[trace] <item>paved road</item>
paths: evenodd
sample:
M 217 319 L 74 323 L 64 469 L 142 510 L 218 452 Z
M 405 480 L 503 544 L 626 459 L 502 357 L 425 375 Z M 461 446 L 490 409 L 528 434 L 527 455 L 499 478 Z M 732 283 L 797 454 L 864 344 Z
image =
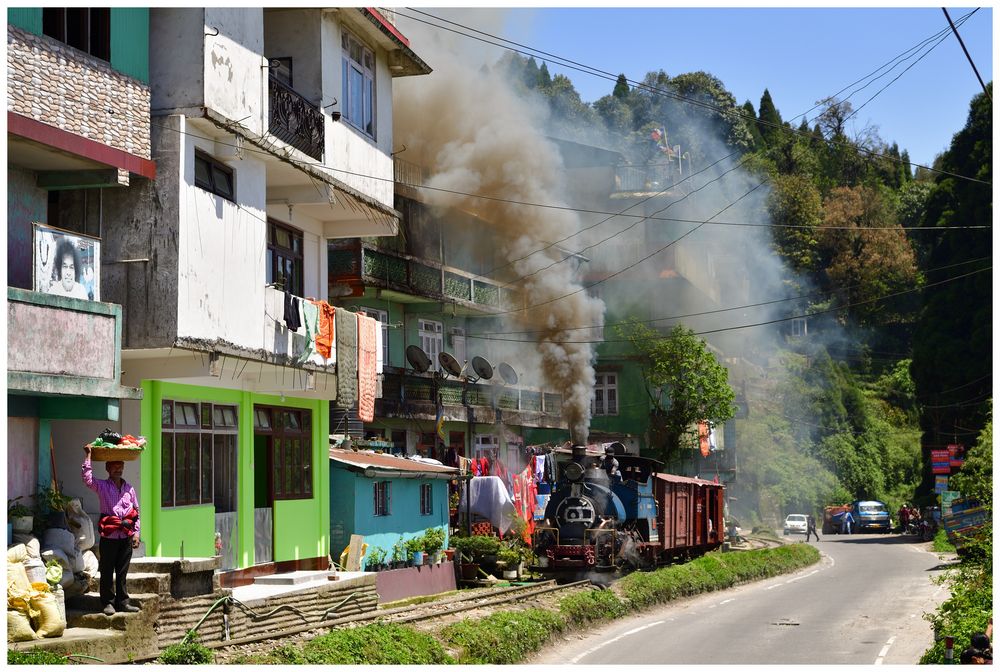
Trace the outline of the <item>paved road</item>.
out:
M 922 614 L 933 611 L 947 595 L 946 589 L 930 581 L 944 569 L 944 562 L 925 545 L 897 535 L 823 535 L 821 542 L 810 542 L 824 553 L 821 562 L 797 573 L 691 599 L 616 622 L 585 635 L 572 635 L 530 662 L 540 664 L 914 664 L 932 642 L 932 631 Z

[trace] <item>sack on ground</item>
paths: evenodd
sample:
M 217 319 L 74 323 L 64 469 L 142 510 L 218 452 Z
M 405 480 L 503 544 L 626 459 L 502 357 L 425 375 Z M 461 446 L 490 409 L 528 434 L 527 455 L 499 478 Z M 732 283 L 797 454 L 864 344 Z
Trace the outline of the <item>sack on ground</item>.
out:
M 49 528 L 43 534 L 41 547 L 43 550 L 58 549 L 62 550 L 67 556 L 75 551 L 76 547 L 76 538 L 74 534 L 68 530 L 57 528 Z
M 25 544 L 17 544 L 8 548 L 7 557 L 8 563 L 19 563 L 24 562 L 27 558 L 27 550 Z
M 84 567 L 82 571 L 85 574 L 91 577 L 96 576 L 99 570 L 99 561 L 93 551 L 87 550 L 82 555 L 84 562 Z
M 40 542 L 36 537 L 32 537 L 29 541 L 25 543 L 25 546 L 28 558 L 36 559 L 40 558 Z
M 37 593 L 31 598 L 30 603 L 33 608 L 38 610 L 39 614 L 35 620 L 36 626 L 36 633 L 42 637 L 56 637 L 62 635 L 66 627 L 66 621 L 60 618 L 55 595 L 47 591 Z
M 30 590 L 30 582 L 27 576 L 23 563 L 17 562 L 9 562 L 7 566 L 7 575 L 8 595 L 10 595 L 12 585 L 20 592 L 26 592 Z
M 82 505 L 79 499 L 72 499 L 66 506 L 67 522 L 69 529 L 74 535 L 76 548 L 83 550 L 87 550 L 91 548 L 95 545 L 96 541 L 94 525 L 93 521 L 87 513 L 83 511 Z
M 41 559 L 29 557 L 23 564 L 29 581 L 34 582 L 45 581 L 45 567 Z
M 78 549 L 76 549 L 74 553 L 69 556 L 70 567 L 74 574 L 82 572 L 85 566 L 85 562 L 83 556 L 83 552 Z
M 8 629 L 8 642 L 28 641 L 40 638 L 31 627 L 30 620 L 24 612 L 13 609 L 8 609 L 7 615 Z

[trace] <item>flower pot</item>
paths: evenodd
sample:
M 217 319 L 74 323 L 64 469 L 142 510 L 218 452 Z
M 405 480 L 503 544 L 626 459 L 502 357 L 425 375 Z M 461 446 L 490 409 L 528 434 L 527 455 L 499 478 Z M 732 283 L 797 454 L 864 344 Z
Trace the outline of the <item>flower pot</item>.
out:
M 445 549 L 444 552 L 446 561 L 450 562 L 454 560 L 455 550 L 453 549 Z
M 541 555 L 537 557 L 537 566 L 542 567 L 548 567 L 549 563 L 549 558 L 545 555 Z
M 474 580 L 478 577 L 479 567 L 478 563 L 463 563 L 459 565 L 460 575 L 463 580 Z
M 418 551 L 413 552 L 412 556 L 413 566 L 419 566 L 423 565 L 424 561 L 424 551 Z
M 512 580 L 518 578 L 518 573 L 517 569 L 504 569 L 503 574 L 504 579 Z
M 26 533 L 31 532 L 33 525 L 33 516 L 18 516 L 12 518 L 11 521 L 14 533 Z

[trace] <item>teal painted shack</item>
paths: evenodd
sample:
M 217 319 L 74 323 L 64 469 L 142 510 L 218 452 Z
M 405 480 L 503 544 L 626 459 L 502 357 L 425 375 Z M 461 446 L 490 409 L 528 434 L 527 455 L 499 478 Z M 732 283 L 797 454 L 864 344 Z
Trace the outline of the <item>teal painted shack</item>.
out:
M 376 548 L 385 550 L 387 560 L 391 560 L 394 548 L 398 542 L 421 536 L 429 529 L 439 527 L 445 530 L 445 549 L 448 545 L 449 515 L 449 481 L 458 477 L 458 469 L 437 464 L 372 452 L 332 448 L 329 452 L 331 549 L 335 559 L 348 544 L 352 534 L 362 535 L 369 548 L 365 558 L 371 558 Z

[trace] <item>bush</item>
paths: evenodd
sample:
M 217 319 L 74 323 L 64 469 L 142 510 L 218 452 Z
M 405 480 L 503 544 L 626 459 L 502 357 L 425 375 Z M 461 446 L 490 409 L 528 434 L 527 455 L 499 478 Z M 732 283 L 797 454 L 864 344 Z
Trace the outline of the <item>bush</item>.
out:
M 427 665 L 450 664 L 454 662 L 439 642 L 430 635 L 396 624 L 379 623 L 360 627 L 334 631 L 316 638 L 304 645 L 301 651 L 301 658 L 293 661 L 291 652 L 285 651 L 285 663 L 323 665 L 372 665 L 376 664 L 399 665 Z
M 498 553 L 501 545 L 498 538 L 490 536 L 480 536 L 461 537 L 454 540 L 454 547 L 466 557 L 475 559 L 487 555 L 494 555 Z
M 569 596 L 560 600 L 559 605 L 560 612 L 567 623 L 578 624 L 583 624 L 594 621 L 611 620 L 624 616 L 628 611 L 626 605 L 610 590 L 590 590 Z
M 935 552 L 944 553 L 954 553 L 956 550 L 955 546 L 951 544 L 947 537 L 947 533 L 943 527 L 940 527 L 937 531 L 933 540 L 932 548 Z
M 444 528 L 438 527 L 427 529 L 422 538 L 423 548 L 424 552 L 432 554 L 442 549 L 445 539 L 445 532 Z
M 565 626 L 563 618 L 558 614 L 547 610 L 531 608 L 523 610 L 495 613 L 483 619 L 474 620 L 466 619 L 448 626 L 441 633 L 447 643 L 462 649 L 458 662 L 464 664 L 511 664 L 519 662 L 528 654 L 541 648 L 553 633 L 561 631 Z
M 63 655 L 35 648 L 28 651 L 23 651 L 8 650 L 7 661 L 9 665 L 63 665 L 68 664 L 67 658 Z
M 992 539 L 987 538 L 977 544 L 979 550 L 969 559 L 963 559 L 958 568 L 947 572 L 938 582 L 950 584 L 951 596 L 941 604 L 936 612 L 925 616 L 932 624 L 937 638 L 933 646 L 924 653 L 920 660 L 920 664 L 942 664 L 946 662 L 944 656 L 945 636 L 953 636 L 956 659 L 960 652 L 969 646 L 973 634 L 985 631 L 988 620 L 992 615 L 993 607 L 992 582 Z
M 200 644 L 196 635 L 192 634 L 188 642 L 175 644 L 165 648 L 158 659 L 159 663 L 171 665 L 185 665 L 208 664 L 213 663 L 214 657 L 210 649 Z

